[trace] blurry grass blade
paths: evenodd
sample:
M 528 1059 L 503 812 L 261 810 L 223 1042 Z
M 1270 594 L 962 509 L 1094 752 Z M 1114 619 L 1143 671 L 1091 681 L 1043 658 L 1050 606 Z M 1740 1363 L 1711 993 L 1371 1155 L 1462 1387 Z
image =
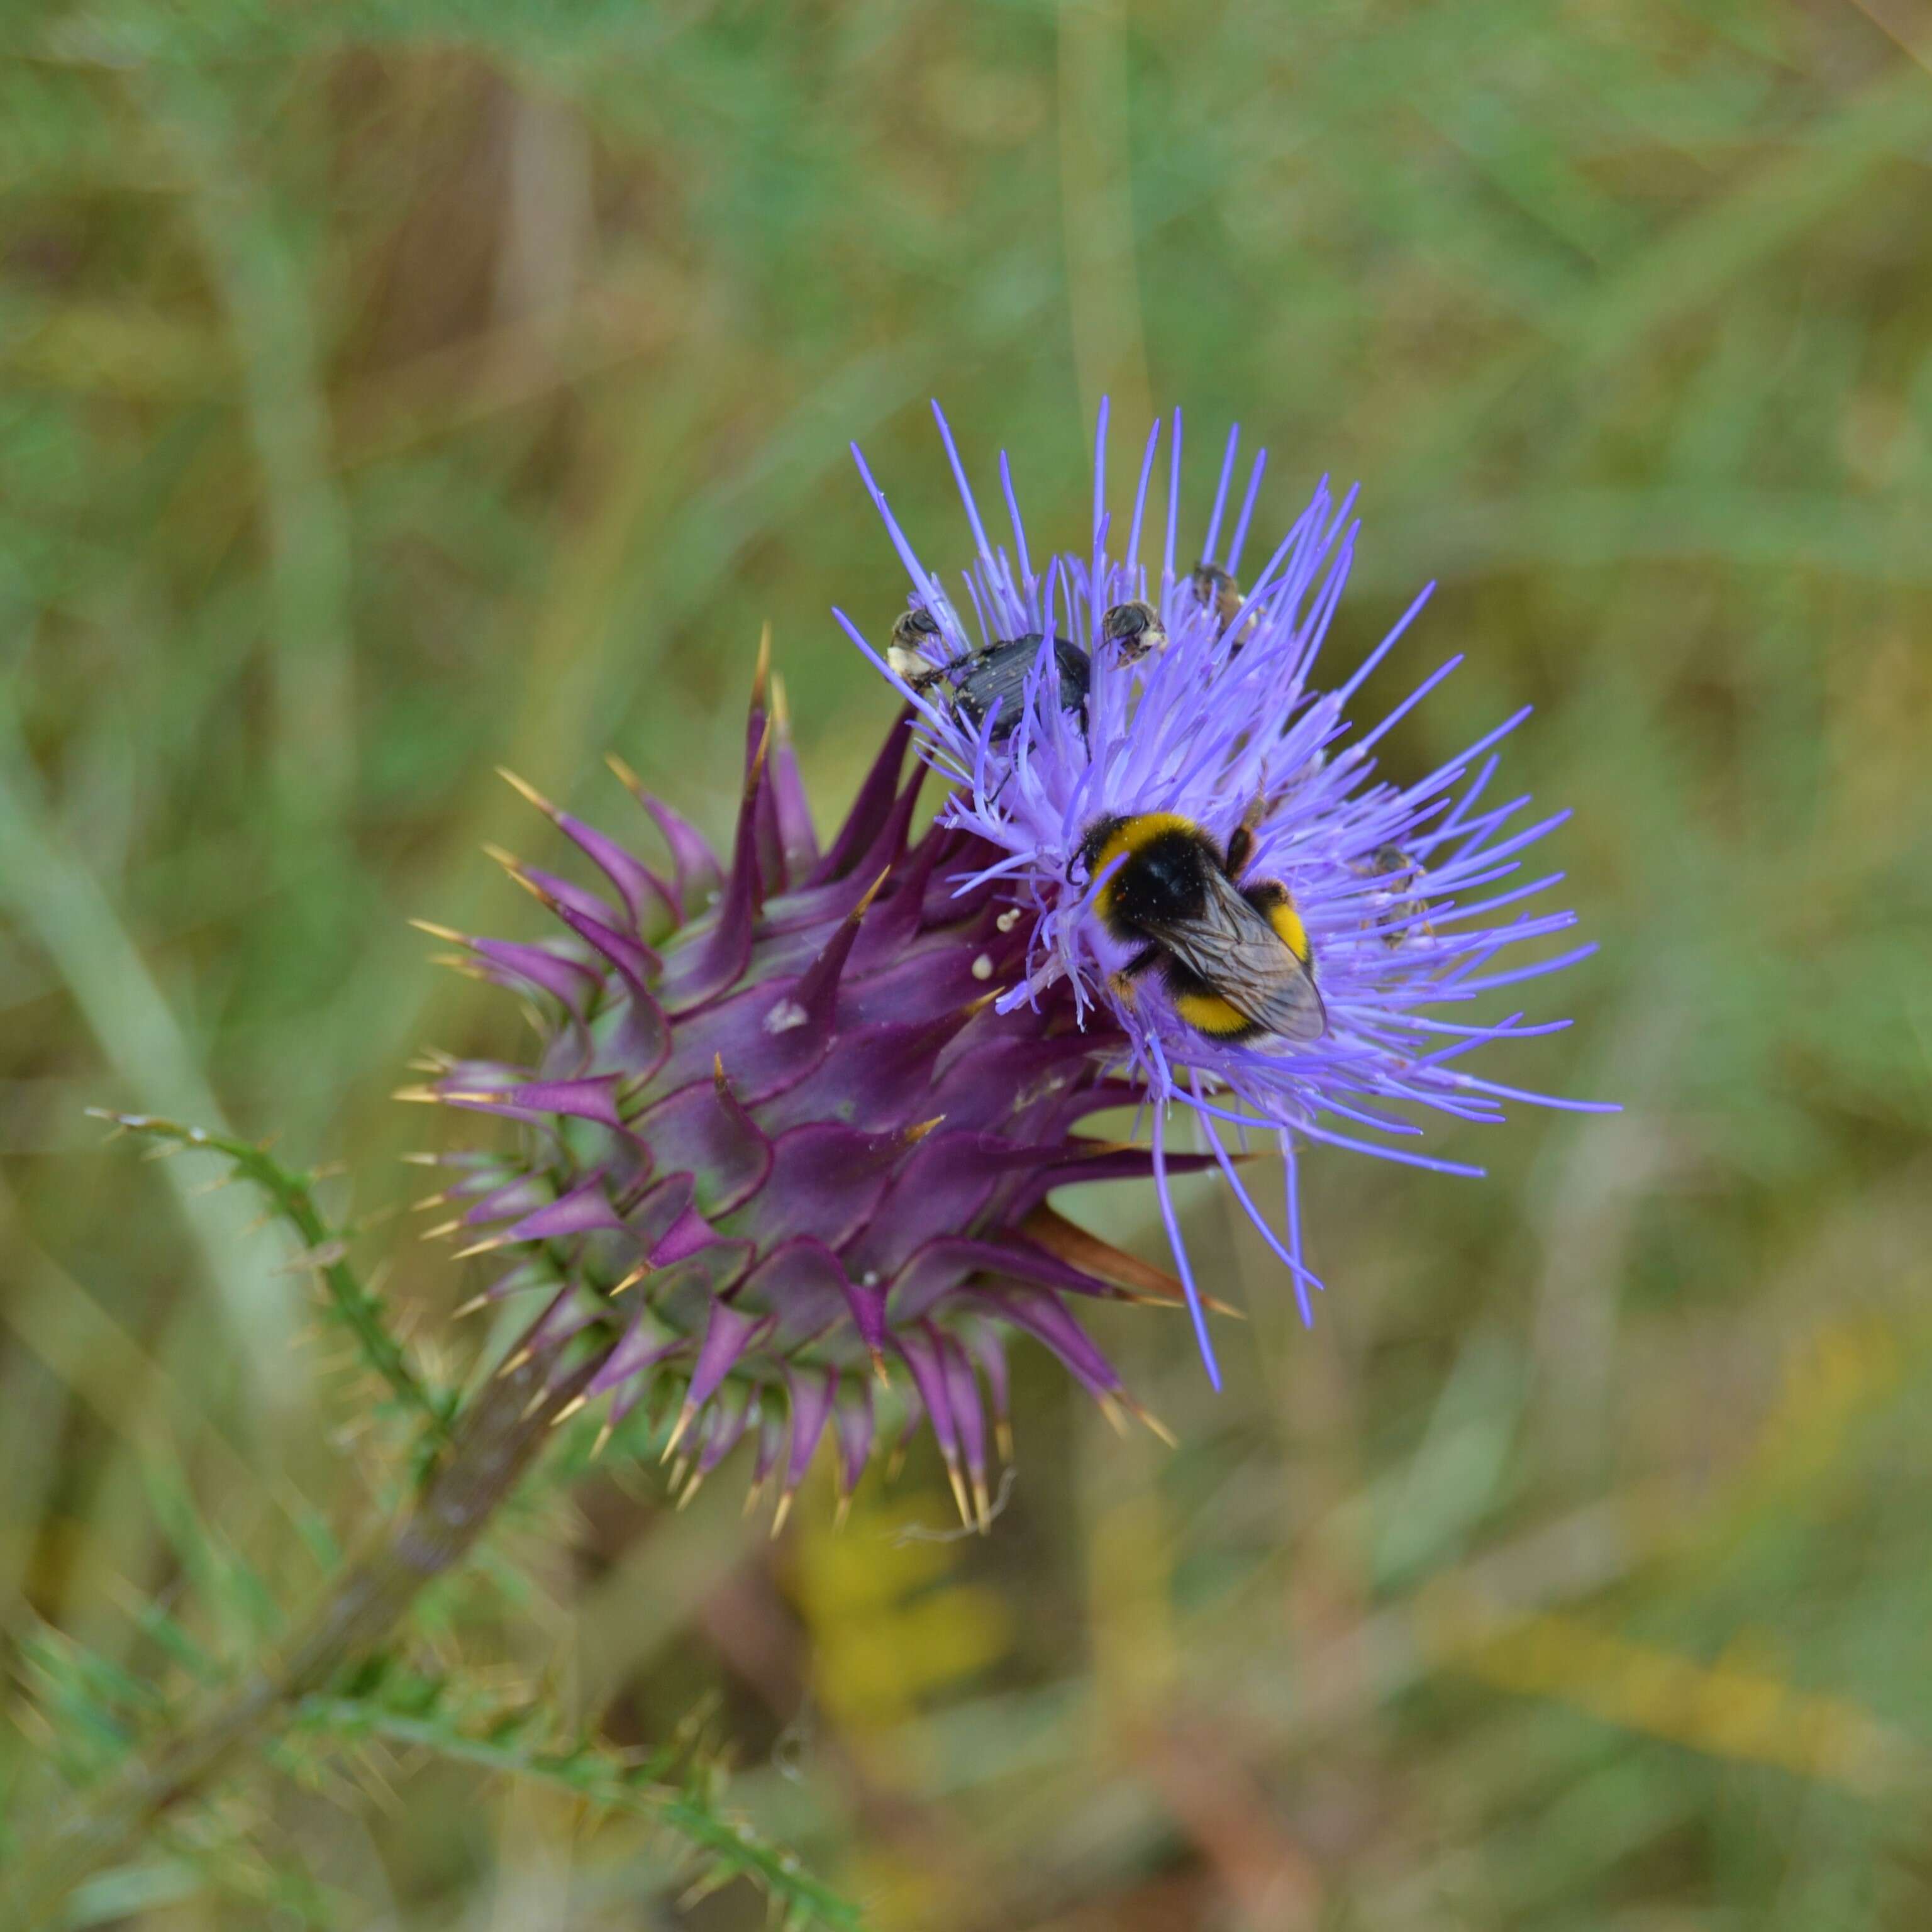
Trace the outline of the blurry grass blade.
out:
M 1448 466 L 1465 463 L 1470 442 L 1502 412 L 1516 416 L 1552 400 L 1547 380 L 1574 385 L 1649 346 L 1654 332 L 1690 314 L 1840 207 L 1877 166 L 1932 129 L 1932 90 L 1916 68 L 1888 74 L 1846 107 L 1821 116 L 1792 145 L 1795 151 L 1703 204 L 1602 282 L 1581 290 L 1565 313 L 1550 317 L 1542 340 L 1512 347 L 1448 395 L 1420 435 L 1413 482 L 1432 484 Z
M 136 87 L 192 183 L 188 200 L 240 362 L 268 538 L 276 792 L 290 827 L 331 842 L 344 837 L 353 796 L 356 752 L 349 601 L 349 534 L 344 509 L 333 482 L 320 352 L 310 306 L 308 269 L 295 254 L 292 224 L 276 218 L 268 185 L 243 157 L 229 96 L 185 62 L 162 59 L 140 68 Z
M 120 1441 L 125 1453 L 143 1466 L 167 1449 L 170 1436 L 210 1459 L 230 1500 L 260 1490 L 264 1474 L 226 1433 L 218 1416 L 103 1306 L 85 1287 L 34 1246 L 21 1224 L 10 1194 L 0 1183 L 0 1232 L 14 1252 L 16 1270 L 8 1293 L 0 1296 L 0 1322 Z M 24 1508 L 32 1495 L 21 1473 L 12 1479 L 14 1515 L 0 1534 L 0 1597 L 17 1586 L 12 1537 L 27 1538 L 32 1521 Z M 34 1463 L 24 1454 L 14 1468 L 22 1473 Z M 40 1458 L 52 1475 L 55 1466 Z
M 1094 422 L 1102 397 L 1110 397 L 1132 443 L 1154 413 L 1139 302 L 1131 188 L 1130 105 L 1121 0 L 1060 0 L 1058 15 L 1060 192 L 1078 398 L 1083 425 Z
M 1432 1412 L 1427 1430 L 1395 1489 L 1391 1508 L 1377 1529 L 1374 1566 L 1378 1582 L 1399 1582 L 1462 1544 L 1491 1507 L 1507 1473 L 1510 1447 L 1521 1413 L 1524 1379 L 1519 1352 L 1495 1334 L 1478 1334 L 1466 1342 Z
M 185 1904 L 208 1888 L 206 1880 L 191 1862 L 184 1858 L 163 1858 L 138 1861 L 100 1874 L 77 1891 L 68 1906 L 64 1924 L 73 1929 L 112 1924 Z
M 104 892 L 53 818 L 21 741 L 9 692 L 0 692 L 0 902 L 53 958 L 121 1086 L 157 1112 L 178 1112 L 221 1126 L 223 1117 L 195 1054 Z M 272 1283 L 281 1244 L 250 1230 L 250 1209 L 232 1193 L 200 1196 L 196 1177 L 177 1163 L 164 1169 L 249 1366 L 246 1384 L 263 1407 L 283 1408 L 302 1401 L 302 1374 L 287 1355 L 287 1342 L 302 1312 Z

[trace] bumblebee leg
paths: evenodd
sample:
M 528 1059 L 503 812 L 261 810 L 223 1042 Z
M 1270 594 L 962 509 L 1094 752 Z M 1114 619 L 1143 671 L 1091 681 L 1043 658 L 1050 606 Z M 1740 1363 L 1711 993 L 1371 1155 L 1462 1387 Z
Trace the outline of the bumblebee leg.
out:
M 1238 882 L 1252 855 L 1255 845 L 1255 828 L 1265 812 L 1266 800 L 1257 796 L 1228 840 L 1224 868 L 1230 878 Z
M 1109 976 L 1108 986 L 1124 1004 L 1132 1004 L 1134 995 L 1133 980 L 1159 962 L 1162 956 L 1162 950 L 1158 946 L 1148 946 L 1133 957 Z

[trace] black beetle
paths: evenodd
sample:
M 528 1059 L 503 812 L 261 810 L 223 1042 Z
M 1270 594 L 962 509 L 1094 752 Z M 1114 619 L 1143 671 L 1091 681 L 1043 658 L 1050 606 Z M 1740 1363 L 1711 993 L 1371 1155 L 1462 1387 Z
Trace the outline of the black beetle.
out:
M 994 744 L 1005 742 L 1017 727 L 1024 708 L 1026 681 L 1038 657 L 1043 634 L 1034 633 L 983 647 L 953 664 L 924 670 L 909 680 L 911 688 L 923 694 L 943 687 L 961 722 L 976 731 L 998 703 L 1000 710 L 992 734 Z M 1086 652 L 1070 641 L 1056 636 L 1052 647 L 1058 673 L 1059 708 L 1076 715 L 1085 732 L 1090 665 Z

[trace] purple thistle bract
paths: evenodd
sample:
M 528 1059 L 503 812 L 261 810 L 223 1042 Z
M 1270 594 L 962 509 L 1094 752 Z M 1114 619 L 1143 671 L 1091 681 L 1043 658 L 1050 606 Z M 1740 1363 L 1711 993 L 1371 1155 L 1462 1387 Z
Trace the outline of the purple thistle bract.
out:
M 1241 598 L 1234 585 L 1266 455 L 1258 456 L 1226 544 L 1221 539 L 1239 442 L 1232 434 L 1198 560 L 1227 573 L 1218 597 L 1176 563 L 1180 420 L 1172 424 L 1163 548 L 1156 569 L 1142 548 L 1160 426 L 1149 436 L 1124 549 L 1111 550 L 1101 410 L 1090 550 L 1035 566 L 1002 455 L 1012 550 L 992 542 L 941 416 L 976 551 L 956 598 L 923 566 L 860 458 L 946 678 L 903 677 L 841 612 L 838 621 L 907 701 L 842 825 L 821 851 L 762 656 L 748 724 L 745 784 L 728 862 L 620 766 L 671 855 L 668 880 L 602 832 L 536 799 L 604 877 L 598 892 L 520 866 L 516 873 L 568 930 L 549 945 L 465 939 L 476 970 L 535 997 L 545 1042 L 538 1064 L 445 1064 L 424 1096 L 521 1123 L 514 1153 L 448 1156 L 473 1247 L 511 1262 L 487 1295 L 545 1294 L 524 1351 L 592 1335 L 604 1352 L 584 1399 L 607 1402 L 610 1427 L 654 1391 L 695 1484 L 750 1435 L 758 1485 L 778 1478 L 782 1512 L 828 1433 L 847 1495 L 872 1454 L 882 1386 L 904 1432 L 932 1428 L 964 1516 L 986 1525 L 989 1438 L 1006 1434 L 1006 1344 L 1017 1334 L 1042 1342 L 1108 1410 L 1140 1410 L 1071 1310 L 1084 1298 L 1186 1303 L 1217 1387 L 1205 1317 L 1168 1191 L 1174 1173 L 1217 1166 L 1309 1304 L 1296 1196 L 1297 1141 L 1355 1148 L 1449 1173 L 1479 1171 L 1369 1138 L 1418 1134 L 1403 1106 L 1488 1121 L 1519 1091 L 1465 1070 L 1472 1048 L 1555 1028 L 1467 1017 L 1482 994 L 1564 966 L 1590 949 L 1499 966 L 1504 949 L 1562 932 L 1574 916 L 1522 908 L 1558 875 L 1514 883 L 1522 853 L 1564 815 L 1521 824 L 1527 801 L 1488 802 L 1495 744 L 1527 715 L 1519 712 L 1455 760 L 1406 787 L 1376 778 L 1374 746 L 1452 668 L 1452 658 L 1370 730 L 1352 736 L 1346 706 L 1420 610 L 1425 593 L 1341 685 L 1320 692 L 1310 675 L 1347 573 L 1355 527 L 1323 484 Z M 1100 925 L 1080 848 L 1103 816 L 1178 813 L 1221 842 L 1245 821 L 1256 835 L 1250 876 L 1284 884 L 1307 931 L 1328 1027 L 1312 1042 L 1216 1041 L 1180 1020 L 1155 976 L 1119 982 L 1126 951 Z M 1178 1277 L 1127 1256 L 1058 1215 L 1048 1197 L 1081 1180 L 1146 1174 L 1155 1180 Z M 1011 716 L 948 701 L 974 650 L 1035 634 L 1042 640 Z M 1270 1136 L 1287 1169 L 1285 1240 L 1253 1202 L 1227 1144 Z M 1135 656 L 1108 640 L 1104 614 L 1131 598 L 1154 604 L 1166 641 Z M 1125 1104 L 1143 1110 L 1144 1145 L 1082 1132 L 1089 1116 Z M 1085 712 L 1064 709 L 1056 636 L 1088 654 Z M 953 782 L 934 824 L 911 836 L 923 765 Z M 1169 1146 L 1177 1106 L 1192 1117 L 1190 1146 Z

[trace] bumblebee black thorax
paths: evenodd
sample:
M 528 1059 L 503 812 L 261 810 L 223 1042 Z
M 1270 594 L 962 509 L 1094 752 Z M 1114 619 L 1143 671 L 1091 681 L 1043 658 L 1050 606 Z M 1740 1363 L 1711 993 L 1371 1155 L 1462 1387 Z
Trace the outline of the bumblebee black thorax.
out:
M 1102 862 L 1102 856 L 1124 829 L 1148 828 L 1146 835 L 1136 838 L 1102 887 L 1099 910 L 1105 922 L 1122 937 L 1138 936 L 1152 923 L 1168 925 L 1200 916 L 1206 900 L 1208 869 L 1219 864 L 1219 854 L 1207 833 L 1183 820 L 1126 820 L 1112 817 L 1093 826 L 1083 842 L 1083 853 L 1090 871 Z

